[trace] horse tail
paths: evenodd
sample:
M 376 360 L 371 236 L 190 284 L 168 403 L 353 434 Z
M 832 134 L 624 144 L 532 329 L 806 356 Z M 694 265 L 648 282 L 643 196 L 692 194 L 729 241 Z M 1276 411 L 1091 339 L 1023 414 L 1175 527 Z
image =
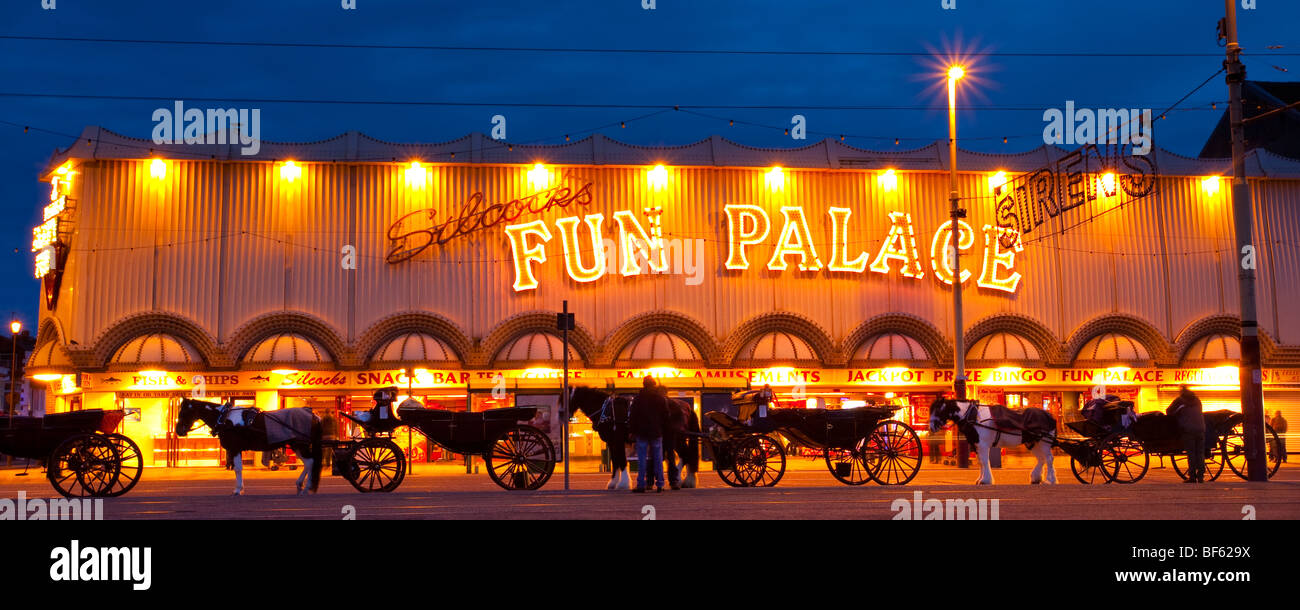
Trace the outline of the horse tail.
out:
M 312 460 L 312 466 L 310 476 L 310 485 L 313 492 L 318 490 L 321 477 L 323 457 L 323 434 L 321 422 L 319 418 L 315 418 L 311 428 L 311 436 L 309 448 L 309 452 Z

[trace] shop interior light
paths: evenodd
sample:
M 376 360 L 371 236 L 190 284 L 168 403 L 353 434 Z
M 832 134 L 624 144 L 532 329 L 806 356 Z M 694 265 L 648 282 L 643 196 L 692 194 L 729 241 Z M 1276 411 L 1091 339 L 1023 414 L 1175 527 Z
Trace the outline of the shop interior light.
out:
M 164 160 L 155 158 L 150 161 L 150 174 L 152 178 L 161 180 L 165 178 L 167 173 L 167 165 Z
M 999 171 L 989 178 L 989 182 L 990 190 L 996 193 L 1000 193 L 1001 189 L 1006 185 L 1007 181 L 1006 171 Z
M 48 373 L 46 374 L 41 374 L 33 375 L 33 379 L 34 378 L 39 381 L 46 382 L 61 380 L 64 376 L 61 374 Z
M 528 171 L 528 177 L 530 185 L 537 190 L 544 190 L 550 187 L 550 177 L 549 172 L 543 164 L 537 163 L 532 170 Z
M 1219 192 L 1220 186 L 1219 182 L 1220 182 L 1219 176 L 1211 176 L 1203 179 L 1201 183 L 1204 193 L 1208 196 L 1213 197 Z
M 417 161 L 413 161 L 405 171 L 405 183 L 408 188 L 419 190 L 425 187 L 427 176 L 427 170 Z
M 665 188 L 667 183 L 667 172 L 665 166 L 661 165 L 657 165 L 648 172 L 648 183 L 651 190 L 661 190 Z
M 1107 172 L 1101 176 L 1101 184 L 1102 190 L 1106 196 L 1114 196 L 1116 193 L 1116 174 L 1113 172 Z
M 783 170 L 780 166 L 775 166 L 768 170 L 765 175 L 765 184 L 769 190 L 784 190 L 785 180 Z
M 894 169 L 887 169 L 884 173 L 880 174 L 877 179 L 881 187 L 886 191 L 894 191 L 897 187 L 897 176 Z
M 292 161 L 286 161 L 280 168 L 280 176 L 282 180 L 293 182 L 299 179 L 302 174 L 302 168 L 298 166 Z

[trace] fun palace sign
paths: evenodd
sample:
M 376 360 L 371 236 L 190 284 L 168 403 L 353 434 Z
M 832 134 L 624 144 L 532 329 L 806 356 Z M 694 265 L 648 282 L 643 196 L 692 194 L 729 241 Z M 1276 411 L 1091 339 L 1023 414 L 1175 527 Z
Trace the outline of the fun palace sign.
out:
M 714 239 L 698 241 L 718 249 L 723 273 L 771 272 L 813 278 L 828 275 L 896 274 L 911 280 L 953 285 L 954 280 L 1004 294 L 1018 292 L 1022 276 L 1016 269 L 1023 246 L 1017 229 L 986 224 L 981 226 L 959 221 L 957 241 L 961 270 L 955 270 L 951 221 L 945 220 L 936 226 L 920 226 L 908 212 L 895 211 L 879 217 L 863 217 L 850 208 L 833 205 L 783 205 L 774 214 L 759 205 L 737 202 L 723 207 L 721 234 Z M 446 219 L 432 209 L 406 214 L 389 227 L 387 262 L 394 264 L 406 261 L 427 249 L 475 235 L 496 233 L 508 242 L 515 292 L 533 291 L 539 288 L 538 270 L 544 265 L 562 265 L 569 278 L 580 283 L 597 282 L 615 274 L 625 277 L 649 274 L 683 273 L 671 268 L 668 253 L 675 245 L 665 235 L 700 235 L 699 227 L 676 227 L 662 206 L 617 210 L 610 217 L 592 210 L 594 196 L 591 182 L 568 180 L 563 184 L 509 201 L 491 202 L 482 192 L 474 194 Z M 538 217 L 557 210 L 563 216 L 550 222 Z M 829 230 L 813 231 L 813 227 L 829 226 Z

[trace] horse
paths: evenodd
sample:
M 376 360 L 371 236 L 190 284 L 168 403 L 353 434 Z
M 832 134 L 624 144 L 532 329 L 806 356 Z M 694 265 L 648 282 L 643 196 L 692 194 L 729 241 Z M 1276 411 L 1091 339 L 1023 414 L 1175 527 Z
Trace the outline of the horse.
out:
M 1044 482 L 1043 471 L 1046 467 L 1045 483 L 1057 484 L 1052 452 L 1056 433 L 1055 418 L 1041 408 L 1029 407 L 1018 413 L 1000 405 L 982 405 L 972 401 L 939 398 L 932 402 L 929 429 L 932 434 L 938 431 L 950 421 L 956 424 L 959 432 L 965 435 L 970 443 L 976 445 L 982 474 L 975 484 L 990 485 L 994 483 L 989 461 L 990 450 L 1025 445 L 1037 459 L 1030 476 L 1032 485 Z
M 621 396 L 585 386 L 572 386 L 569 403 L 571 411 L 584 413 L 593 423 L 593 427 L 609 449 L 613 472 L 606 489 L 630 490 L 626 444 L 631 442 L 628 426 L 628 416 L 631 400 Z M 699 441 L 697 436 L 686 434 L 700 432 L 699 420 L 690 405 L 683 401 L 667 398 L 670 424 L 663 437 L 664 457 L 668 463 L 668 479 L 671 487 L 696 488 L 699 460 Z
M 322 429 L 320 419 L 308 408 L 304 407 L 265 412 L 250 408 L 233 408 L 233 401 L 222 404 L 203 401 L 191 398 L 181 400 L 175 428 L 176 436 L 185 437 L 200 420 L 218 437 L 221 445 L 232 457 L 236 480 L 233 496 L 243 495 L 242 451 L 268 451 L 288 446 L 299 456 L 303 463 L 303 470 L 296 482 L 297 495 L 305 495 L 308 491 L 315 493 L 319 486 L 322 461 Z

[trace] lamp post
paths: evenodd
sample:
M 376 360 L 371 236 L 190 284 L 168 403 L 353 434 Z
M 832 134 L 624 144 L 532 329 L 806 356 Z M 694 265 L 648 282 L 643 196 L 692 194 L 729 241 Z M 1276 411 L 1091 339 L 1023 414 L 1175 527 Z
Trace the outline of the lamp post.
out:
M 10 323 L 11 337 L 10 385 L 10 392 L 8 409 L 9 425 L 11 429 L 16 405 L 16 374 L 17 370 L 16 351 L 17 337 L 22 328 L 22 324 L 17 319 Z
M 966 400 L 966 378 L 964 360 L 965 352 L 963 330 L 963 317 L 962 284 L 959 247 L 960 237 L 960 220 L 966 216 L 966 211 L 960 207 L 956 161 L 957 151 L 956 112 L 956 90 L 957 82 L 966 75 L 963 67 L 955 65 L 950 67 L 947 74 L 950 172 L 951 255 L 950 259 L 953 273 L 954 343 L 954 363 L 955 371 L 953 389 L 957 400 Z M 958 468 L 969 468 L 969 448 L 965 438 L 958 434 L 956 457 Z
M 954 391 L 957 399 L 962 400 L 966 399 L 966 378 L 964 366 L 964 351 L 962 289 L 959 248 L 960 234 L 960 220 L 966 216 L 966 211 L 960 207 L 956 161 L 957 151 L 956 112 L 956 83 L 966 74 L 962 66 L 952 66 L 947 73 L 950 173 L 951 260 L 954 276 L 953 287 L 955 366 Z

